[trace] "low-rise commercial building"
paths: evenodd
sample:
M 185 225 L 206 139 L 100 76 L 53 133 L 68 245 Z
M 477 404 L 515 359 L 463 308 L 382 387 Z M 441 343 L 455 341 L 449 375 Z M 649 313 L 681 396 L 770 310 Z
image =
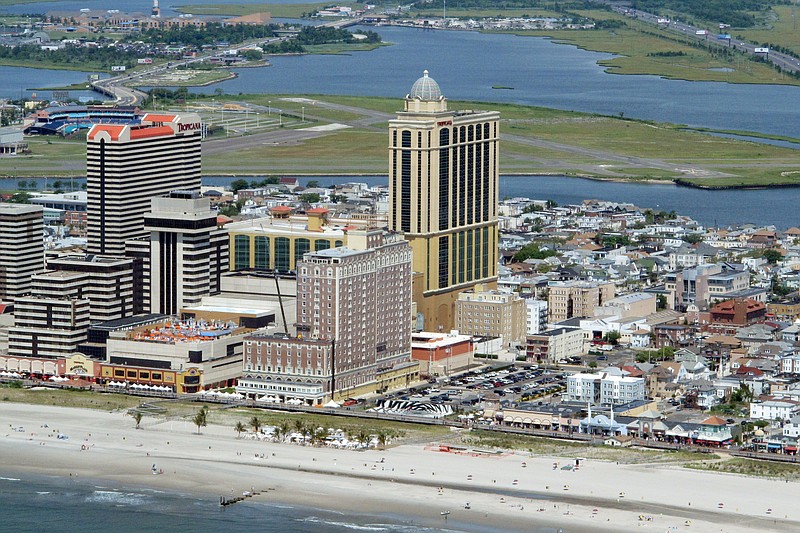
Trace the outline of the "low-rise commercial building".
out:
M 473 362 L 474 352 L 472 337 L 468 335 L 461 335 L 454 331 L 448 334 L 443 334 L 424 332 L 413 333 L 411 341 L 412 358 L 420 363 L 420 374 L 429 377 L 446 376 L 453 372 L 468 368 Z
M 534 335 L 528 335 L 526 345 L 526 356 L 528 361 L 536 362 L 557 363 L 558 361 L 583 354 L 584 338 L 583 330 L 577 328 L 559 328 Z

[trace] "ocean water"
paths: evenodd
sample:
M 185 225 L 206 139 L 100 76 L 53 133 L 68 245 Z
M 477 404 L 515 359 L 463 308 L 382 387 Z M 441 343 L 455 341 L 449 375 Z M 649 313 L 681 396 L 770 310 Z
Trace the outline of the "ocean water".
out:
M 149 489 L 128 489 L 81 479 L 11 474 L 0 472 L 0 532 L 32 533 L 47 530 L 68 533 L 112 532 L 117 533 L 160 531 L 197 531 L 204 532 L 249 531 L 263 533 L 350 533 L 354 532 L 401 533 L 494 533 L 509 531 L 500 524 L 494 528 L 433 517 L 424 525 L 413 518 L 383 513 L 367 514 L 343 513 L 322 508 L 323 502 L 312 502 L 321 507 L 288 505 L 269 502 L 269 493 L 264 493 L 234 505 L 223 508 L 218 505 L 219 500 Z M 533 533 L 568 533 L 571 529 L 533 528 L 527 530 Z

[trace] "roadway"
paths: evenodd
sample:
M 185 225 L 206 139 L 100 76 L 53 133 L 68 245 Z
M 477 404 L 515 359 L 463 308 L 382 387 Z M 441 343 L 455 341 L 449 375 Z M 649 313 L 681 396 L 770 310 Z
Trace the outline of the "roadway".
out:
M 723 48 L 729 48 L 753 56 L 759 55 L 784 71 L 795 73 L 800 72 L 800 60 L 787 54 L 771 50 L 766 54 L 755 52 L 756 48 L 762 48 L 762 45 L 736 39 L 719 38 L 720 35 L 728 35 L 729 28 L 721 29 L 710 29 L 697 26 L 693 26 L 679 20 L 669 20 L 657 15 L 639 10 L 629 8 L 613 0 L 601 0 L 601 2 L 608 5 L 616 12 L 659 27 L 673 33 L 683 35 L 698 42 L 705 41 Z M 698 35 L 697 31 L 706 31 L 705 35 Z

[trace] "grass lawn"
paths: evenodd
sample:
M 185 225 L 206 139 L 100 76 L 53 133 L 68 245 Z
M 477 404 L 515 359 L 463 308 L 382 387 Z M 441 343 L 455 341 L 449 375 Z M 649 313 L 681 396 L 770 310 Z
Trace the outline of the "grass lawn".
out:
M 202 86 L 233 78 L 235 76 L 230 70 L 219 68 L 210 70 L 200 69 L 177 69 L 162 73 L 158 73 L 142 78 L 137 78 L 135 86 L 141 87 L 160 86 L 181 87 Z
M 499 434 L 492 432 L 474 430 L 463 436 L 462 440 L 466 443 L 474 446 L 523 450 L 539 455 L 570 458 L 578 457 L 627 463 L 683 462 L 698 459 L 698 453 L 684 451 L 650 450 L 631 448 L 623 449 L 561 440 L 510 434 Z M 718 458 L 714 455 L 703 455 L 702 457 L 708 459 Z
M 336 134 L 309 140 L 301 144 L 272 146 L 268 145 L 206 157 L 203 161 L 203 175 L 213 175 L 221 173 L 246 174 L 272 174 L 279 173 L 302 174 L 342 174 L 377 173 L 384 174 L 388 172 L 387 134 L 382 132 L 371 132 L 355 130 L 344 130 Z
M 271 4 L 255 3 L 253 4 L 192 4 L 177 6 L 173 9 L 180 12 L 198 15 L 216 15 L 241 16 L 263 12 L 270 12 L 273 18 L 299 18 L 304 14 L 316 11 L 332 4 L 329 3 L 291 4 L 269 3 Z M 338 3 L 335 5 L 350 6 L 354 8 L 360 8 L 362 4 Z
M 491 109 L 501 112 L 501 135 L 506 136 L 501 149 L 500 172 L 508 174 L 562 174 L 639 180 L 672 179 L 687 175 L 683 182 L 703 186 L 765 186 L 771 184 L 800 184 L 800 151 L 711 135 L 674 125 L 510 104 L 493 104 L 474 102 L 450 102 L 450 109 Z M 379 115 L 369 127 L 358 125 L 299 143 L 263 144 L 203 155 L 203 175 L 338 174 L 386 174 L 388 166 L 386 122 Z M 298 125 L 303 109 L 316 126 L 331 122 L 352 123 L 374 110 L 393 115 L 401 106 L 399 99 L 328 96 L 245 95 L 240 97 L 228 96 L 216 103 L 246 102 L 263 106 L 271 105 L 274 116 L 280 108 L 286 125 Z M 0 175 L 16 177 L 41 176 L 78 176 L 85 169 L 85 145 L 82 139 L 66 140 L 30 138 L 31 156 L 0 159 Z M 226 119 L 236 130 L 244 130 L 245 115 L 226 113 Z M 276 127 L 276 117 L 261 111 L 261 132 Z M 355 109 L 328 109 L 321 103 L 341 104 Z M 702 177 L 705 171 L 727 174 L 731 177 Z M 200 98 L 193 103 L 200 105 L 210 99 Z M 215 121 L 221 115 L 211 113 Z M 357 109 L 364 109 L 364 115 L 358 114 Z
M 510 32 L 518 35 L 545 36 L 553 38 L 555 42 L 574 45 L 587 50 L 610 53 L 621 56 L 599 62 L 610 72 L 618 74 L 651 74 L 673 79 L 681 79 L 693 81 L 716 81 L 736 83 L 800 84 L 800 80 L 784 77 L 768 65 L 751 61 L 748 56 L 739 53 L 729 56 L 716 51 L 697 48 L 689 44 L 698 42 L 692 37 L 688 37 L 661 29 L 649 24 L 614 13 L 596 10 L 583 10 L 576 13 L 599 20 L 619 20 L 626 26 L 618 29 L 516 31 Z M 682 52 L 687 55 L 668 57 L 650 55 L 665 52 Z
M 304 47 L 309 54 L 321 54 L 325 55 L 338 54 L 348 54 L 352 52 L 370 51 L 383 46 L 390 46 L 390 43 L 330 43 L 332 44 L 312 45 L 304 45 Z
M 766 461 L 754 460 L 742 458 L 732 458 L 728 460 L 717 462 L 695 462 L 685 465 L 686 468 L 701 470 L 739 474 L 760 477 L 784 479 L 795 481 L 800 479 L 800 465 Z
M 451 431 L 446 427 L 431 425 L 413 424 L 382 420 L 345 417 L 317 414 L 301 414 L 285 412 L 243 408 L 212 411 L 211 421 L 216 424 L 230 425 L 232 429 L 237 421 L 241 421 L 251 431 L 249 423 L 253 416 L 257 417 L 263 426 L 276 426 L 285 421 L 294 432 L 296 421 L 301 421 L 305 426 L 341 429 L 349 433 L 357 433 L 363 429 L 372 434 L 383 432 L 400 438 L 404 441 L 413 440 L 420 440 L 427 441 L 434 438 L 448 435 Z
M 800 32 L 796 26 L 796 20 L 792 16 L 792 6 L 774 6 L 761 20 L 758 28 L 735 29 L 734 33 L 736 37 L 740 36 L 747 40 L 760 44 L 771 43 L 783 46 L 791 50 L 796 54 L 800 54 Z

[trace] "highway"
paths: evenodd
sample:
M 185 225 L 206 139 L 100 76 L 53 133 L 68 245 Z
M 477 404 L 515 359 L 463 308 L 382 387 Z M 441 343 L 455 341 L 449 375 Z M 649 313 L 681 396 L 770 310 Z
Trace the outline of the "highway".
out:
M 762 48 L 760 44 L 753 43 L 736 39 L 720 38 L 720 35 L 728 35 L 729 29 L 707 28 L 692 26 L 678 20 L 672 20 L 639 10 L 632 9 L 610 0 L 606 0 L 602 2 L 608 5 L 616 12 L 659 27 L 674 33 L 682 35 L 699 42 L 704 41 L 712 43 L 724 48 L 731 48 L 740 52 L 755 56 L 760 55 L 783 71 L 794 73 L 800 72 L 800 59 L 770 49 L 768 54 L 756 53 L 756 48 Z M 706 33 L 698 36 L 697 31 L 705 31 Z

